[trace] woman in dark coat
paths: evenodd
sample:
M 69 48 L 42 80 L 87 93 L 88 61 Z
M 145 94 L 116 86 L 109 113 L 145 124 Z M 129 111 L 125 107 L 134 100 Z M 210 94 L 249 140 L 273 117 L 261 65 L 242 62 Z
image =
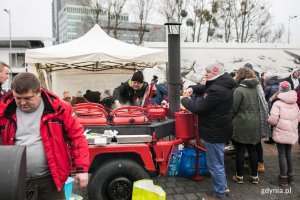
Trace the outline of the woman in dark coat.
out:
M 234 116 L 233 121 L 233 139 L 235 140 L 236 154 L 236 174 L 233 178 L 234 181 L 238 183 L 243 183 L 244 154 L 247 149 L 249 155 L 249 159 L 251 168 L 252 178 L 252 183 L 257 184 L 259 179 L 257 171 L 258 169 L 258 160 L 256 151 L 255 144 L 259 143 L 261 139 L 261 128 L 259 102 L 257 88 L 257 86 L 259 83 L 253 71 L 249 69 L 245 68 L 240 68 L 237 72 L 236 80 L 239 86 L 234 90 L 233 108 L 233 112 Z

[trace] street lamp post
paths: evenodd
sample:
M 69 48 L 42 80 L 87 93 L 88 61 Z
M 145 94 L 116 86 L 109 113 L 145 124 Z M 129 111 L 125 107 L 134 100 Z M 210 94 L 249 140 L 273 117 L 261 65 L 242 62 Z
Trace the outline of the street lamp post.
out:
M 293 19 L 297 18 L 296 14 L 295 16 L 289 16 L 288 27 L 288 43 L 290 43 L 290 21 Z
M 170 22 L 163 24 L 168 27 L 167 28 L 168 32 L 168 68 L 167 72 L 168 84 L 168 89 L 169 111 L 169 116 L 170 118 L 174 118 L 175 112 L 179 110 L 180 108 L 180 86 L 181 82 L 180 63 L 180 29 L 181 23 L 175 22 Z
M 12 61 L 11 57 L 12 55 L 11 56 L 12 52 L 12 48 L 11 33 L 11 10 L 9 9 L 4 9 L 4 11 L 8 14 L 9 18 L 9 64 L 12 68 Z

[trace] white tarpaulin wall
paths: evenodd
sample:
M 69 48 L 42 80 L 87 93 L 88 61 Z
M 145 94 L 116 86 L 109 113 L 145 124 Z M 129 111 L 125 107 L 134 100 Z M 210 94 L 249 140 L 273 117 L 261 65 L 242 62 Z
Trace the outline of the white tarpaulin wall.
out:
M 260 73 L 265 72 L 283 77 L 288 76 L 292 68 L 299 68 L 300 60 L 300 45 L 287 44 L 281 43 L 242 43 L 244 44 L 236 43 L 181 43 L 181 76 L 185 82 L 185 86 L 191 85 L 197 83 L 203 75 L 205 71 L 205 67 L 209 64 L 216 62 L 220 62 L 223 63 L 227 72 L 231 72 L 241 67 L 246 63 L 251 63 L 254 67 L 254 69 Z M 159 80 L 165 80 L 165 68 L 161 67 L 156 67 L 152 69 L 145 69 L 143 73 L 150 77 L 154 74 L 159 75 Z M 154 48 L 158 48 L 163 50 L 167 50 L 167 43 L 156 43 L 146 42 L 143 46 Z
M 142 69 L 165 63 L 167 62 L 167 55 L 166 51 L 162 50 L 142 47 L 120 41 L 109 36 L 96 24 L 92 29 L 83 36 L 75 40 L 65 43 L 53 46 L 43 48 L 31 49 L 26 50 L 25 61 L 28 64 L 40 63 L 43 69 L 50 71 L 54 71 L 73 68 L 77 69 L 81 69 L 89 71 L 101 71 L 114 68 L 135 69 Z

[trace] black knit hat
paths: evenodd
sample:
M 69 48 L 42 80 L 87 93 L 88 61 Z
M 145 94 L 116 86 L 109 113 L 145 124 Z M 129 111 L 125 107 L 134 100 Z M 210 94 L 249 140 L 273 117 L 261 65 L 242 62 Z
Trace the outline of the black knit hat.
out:
M 93 91 L 87 90 L 85 94 L 84 93 L 83 97 L 90 102 L 96 103 L 100 103 L 100 97 L 101 93 L 98 91 Z
M 135 82 L 143 83 L 144 81 L 144 77 L 142 72 L 140 71 L 138 71 L 134 73 L 131 79 L 131 81 L 137 81 Z

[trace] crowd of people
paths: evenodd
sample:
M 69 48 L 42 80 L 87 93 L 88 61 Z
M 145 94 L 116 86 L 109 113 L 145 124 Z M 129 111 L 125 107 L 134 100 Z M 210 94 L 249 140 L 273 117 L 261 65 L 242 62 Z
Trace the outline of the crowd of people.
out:
M 204 199 L 226 199 L 227 183 L 224 162 L 224 146 L 231 142 L 236 150 L 236 175 L 231 179 L 238 184 L 244 183 L 244 175 L 245 159 L 249 160 L 251 176 L 251 181 L 254 185 L 259 183 L 259 173 L 265 171 L 261 138 L 269 137 L 267 144 L 277 144 L 279 169 L 278 177 L 271 180 L 273 184 L 284 187 L 292 183 L 294 174 L 291 150 L 293 145 L 299 140 L 298 125 L 300 118 L 300 82 L 298 69 L 294 69 L 288 77 L 282 79 L 271 74 L 263 73 L 259 76 L 254 70 L 252 65 L 248 63 L 233 73 L 226 73 L 223 64 L 215 63 L 206 67 L 205 76 L 201 78 L 198 84 L 183 90 L 181 102 L 183 107 L 193 113 L 198 114 L 199 132 L 205 143 L 207 159 L 207 165 L 213 181 L 212 195 Z M 145 82 L 142 71 L 136 71 L 130 79 L 116 87 L 113 91 L 105 90 L 103 95 L 98 91 L 86 90 L 84 95 L 80 90 L 73 98 L 68 91 L 64 91 L 62 100 L 56 95 L 42 88 L 40 82 L 36 76 L 30 73 L 20 73 L 13 80 L 10 91 L 6 94 L 0 89 L 0 133 L 2 145 L 27 145 L 27 199 L 64 199 L 63 185 L 71 171 L 70 156 L 74 158 L 76 182 L 84 188 L 88 183 L 88 170 L 89 162 L 88 145 L 83 133 L 83 127 L 73 113 L 72 106 L 79 103 L 90 102 L 104 104 L 108 109 L 113 109 L 128 105 L 145 107 L 149 104 L 161 104 L 167 100 L 168 93 L 166 85 L 158 82 L 158 76 L 154 76 L 150 83 Z M 7 64 L 0 62 L 0 86 L 8 79 L 10 68 Z M 72 150 L 70 155 L 68 150 Z M 248 157 L 245 156 L 247 151 Z
M 293 178 L 294 174 L 291 150 L 292 146 L 299 140 L 298 125 L 300 119 L 299 102 L 300 100 L 299 69 L 294 69 L 288 77 L 281 79 L 271 74 L 263 73 L 259 76 L 250 63 L 246 64 L 235 72 L 229 74 L 225 72 L 223 64 L 216 63 L 207 66 L 205 76 L 207 82 L 187 88 L 183 94 L 184 98 L 181 99 L 182 106 L 193 113 L 198 114 L 199 132 L 205 141 L 207 160 L 207 165 L 213 181 L 212 194 L 203 199 L 226 199 L 227 186 L 224 162 L 224 146 L 231 141 L 236 150 L 235 156 L 236 160 L 236 175 L 231 179 L 238 184 L 244 184 L 244 173 L 246 154 L 247 150 L 250 167 L 251 179 L 252 184 L 259 184 L 259 177 L 258 173 L 265 171 L 263 156 L 263 149 L 261 143 L 261 139 L 265 137 L 270 137 L 266 144 L 272 144 L 276 143 L 278 152 L 278 160 L 280 170 L 277 177 L 271 180 L 266 180 L 275 185 L 285 187 L 293 183 Z

